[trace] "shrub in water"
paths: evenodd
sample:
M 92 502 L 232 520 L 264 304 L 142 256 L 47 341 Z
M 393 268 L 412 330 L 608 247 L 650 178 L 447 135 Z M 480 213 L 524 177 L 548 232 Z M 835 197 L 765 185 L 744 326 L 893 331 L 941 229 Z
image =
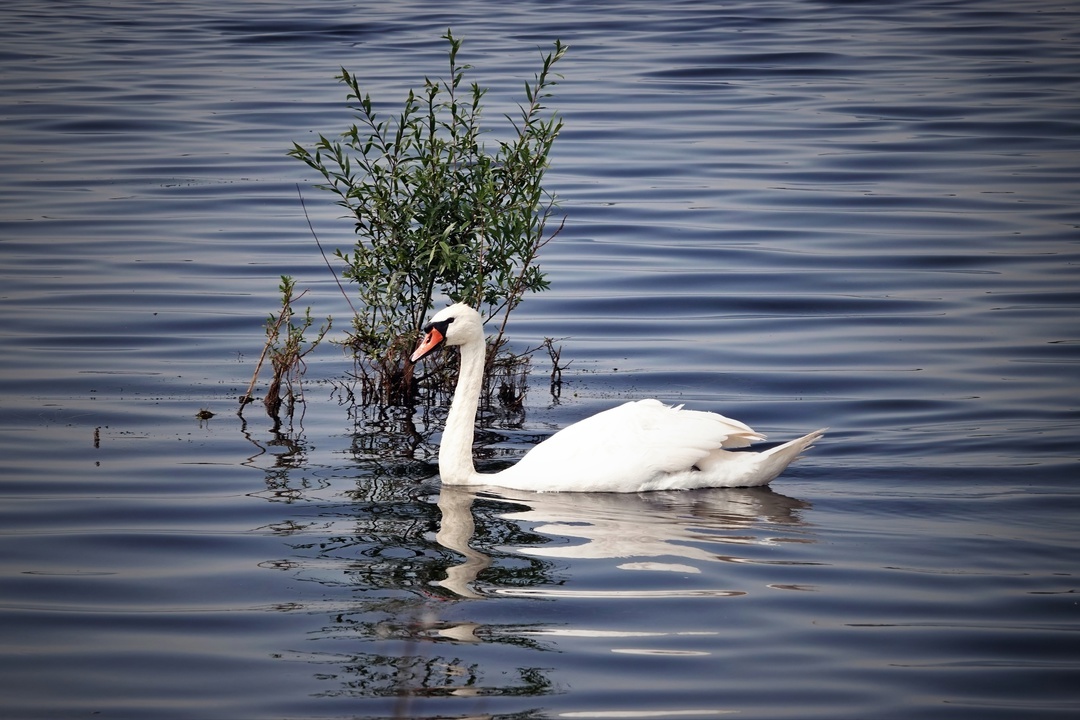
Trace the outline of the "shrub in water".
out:
M 348 87 L 347 102 L 358 120 L 337 139 L 320 138 L 310 150 L 296 143 L 289 154 L 318 171 L 326 182 L 317 186 L 332 192 L 355 219 L 356 243 L 349 251 L 334 251 L 344 263 L 343 275 L 358 287 L 359 298 L 349 341 L 359 360 L 366 399 L 389 403 L 407 402 L 415 395 L 417 379 L 407 358 L 438 295 L 474 305 L 499 328 L 489 347 L 489 366 L 503 352 L 506 321 L 527 293 L 545 290 L 549 286 L 537 263 L 538 252 L 558 231 L 547 233 L 547 223 L 555 210 L 555 198 L 541 186 L 551 149 L 563 122 L 543 105 L 556 81 L 552 70 L 567 48 L 557 40 L 532 82 L 525 82 L 525 100 L 517 117 L 508 117 L 514 133 L 491 153 L 484 144 L 480 125 L 485 89 L 475 83 L 465 86 L 465 72 L 471 68 L 456 61 L 462 43 L 448 31 L 443 37 L 449 44 L 449 77 L 444 80 L 425 79 L 422 92 L 410 91 L 400 115 L 386 119 L 376 113 L 371 97 L 363 92 L 356 76 L 343 69 L 338 79 Z
M 314 339 L 308 340 L 304 334 L 314 325 L 309 306 L 301 319 L 297 321 L 297 312 L 293 305 L 306 291 L 296 294 L 295 281 L 291 276 L 282 276 L 279 288 L 282 306 L 279 312 L 268 317 L 265 325 L 267 340 L 257 364 L 251 381 L 245 394 L 239 398 L 240 404 L 239 415 L 243 413 L 244 406 L 253 401 L 252 393 L 264 362 L 268 356 L 271 362 L 272 375 L 264 402 L 268 414 L 274 421 L 275 432 L 281 425 L 280 410 L 284 402 L 288 418 L 292 418 L 296 402 L 303 399 L 301 383 L 305 368 L 304 358 L 317 347 L 331 327 L 331 318 L 327 317 L 326 325 L 320 326 Z

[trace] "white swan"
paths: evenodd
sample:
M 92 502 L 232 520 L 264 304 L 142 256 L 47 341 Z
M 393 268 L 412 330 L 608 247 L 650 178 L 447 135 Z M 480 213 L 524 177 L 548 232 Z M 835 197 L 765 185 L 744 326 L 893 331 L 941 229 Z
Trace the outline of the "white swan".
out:
M 686 410 L 651 399 L 625 403 L 566 427 L 533 448 L 514 465 L 494 474 L 477 473 L 472 456 L 475 419 L 483 380 L 486 346 L 481 315 L 465 304 L 455 304 L 434 314 L 410 360 L 415 363 L 443 344 L 461 348 L 459 376 L 439 448 L 439 469 L 442 482 L 449 485 L 483 485 L 542 492 L 633 492 L 714 487 L 745 487 L 766 485 L 826 431 L 822 429 L 763 452 L 730 452 L 729 448 L 742 448 L 765 437 L 742 423 L 714 413 Z

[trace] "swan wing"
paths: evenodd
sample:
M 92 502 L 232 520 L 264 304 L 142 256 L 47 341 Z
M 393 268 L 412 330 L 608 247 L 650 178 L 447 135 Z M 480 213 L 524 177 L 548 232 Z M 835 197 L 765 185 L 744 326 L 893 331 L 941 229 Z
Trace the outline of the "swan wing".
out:
M 764 437 L 741 422 L 714 413 L 685 410 L 680 406 L 668 406 L 657 400 L 642 400 L 627 403 L 604 411 L 565 428 L 535 447 L 514 466 L 500 473 L 499 481 L 536 490 L 561 491 L 635 491 L 661 476 L 689 470 L 720 448 L 743 447 Z

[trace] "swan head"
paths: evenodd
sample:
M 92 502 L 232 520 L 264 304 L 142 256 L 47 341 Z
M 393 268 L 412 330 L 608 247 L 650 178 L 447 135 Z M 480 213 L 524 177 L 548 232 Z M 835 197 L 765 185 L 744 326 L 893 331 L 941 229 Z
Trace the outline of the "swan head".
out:
M 424 335 L 410 359 L 414 364 L 442 345 L 459 346 L 478 341 L 482 343 L 484 338 L 483 319 L 477 311 L 465 304 L 459 303 L 445 308 L 434 315 L 423 329 Z

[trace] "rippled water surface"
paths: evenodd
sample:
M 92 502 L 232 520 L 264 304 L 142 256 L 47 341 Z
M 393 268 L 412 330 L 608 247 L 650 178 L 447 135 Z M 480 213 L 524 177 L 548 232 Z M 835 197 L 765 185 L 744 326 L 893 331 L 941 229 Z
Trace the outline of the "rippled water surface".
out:
M 754 718 L 1065 718 L 1080 712 L 1078 418 L 1080 283 L 1080 8 L 1051 0 L 669 3 L 177 2 L 6 3 L 0 11 L 0 474 L 0 716 L 15 718 L 741 717 Z M 462 56 L 485 86 L 494 138 L 555 37 L 571 46 L 552 105 L 565 119 L 547 185 L 561 196 L 568 223 L 542 259 L 553 289 L 524 303 L 510 331 L 519 347 L 558 337 L 570 363 L 558 402 L 549 395 L 540 359 L 523 416 L 482 419 L 485 461 L 506 462 L 555 429 L 620 400 L 652 396 L 736 416 L 778 440 L 830 425 L 829 436 L 768 489 L 577 497 L 440 491 L 431 440 L 412 446 L 397 432 L 408 419 L 359 413 L 342 399 L 350 362 L 331 346 L 309 357 L 304 416 L 278 430 L 253 406 L 239 419 L 235 403 L 252 376 L 281 273 L 295 276 L 316 316 L 335 315 L 340 339 L 349 312 L 314 245 L 296 194 L 298 184 L 323 244 L 348 248 L 353 229 L 286 149 L 342 130 L 350 118 L 334 76 L 342 65 L 357 73 L 382 109 L 394 113 L 408 88 L 444 71 L 446 27 L 465 40 Z M 412 419 L 419 429 L 438 427 L 439 412 Z

